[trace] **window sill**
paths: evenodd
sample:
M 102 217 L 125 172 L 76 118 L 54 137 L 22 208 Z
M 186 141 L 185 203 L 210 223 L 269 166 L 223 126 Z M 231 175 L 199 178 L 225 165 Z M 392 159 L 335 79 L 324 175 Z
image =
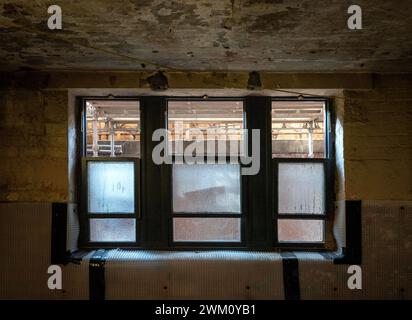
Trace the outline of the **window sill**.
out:
M 142 249 L 138 250 L 134 249 L 102 249 L 96 250 L 92 249 L 90 250 L 82 250 L 74 252 L 67 257 L 67 263 L 72 263 L 79 264 L 83 261 L 88 261 L 95 256 L 99 252 L 104 252 L 104 261 L 129 262 L 151 262 L 162 262 L 182 260 L 193 261 L 215 261 L 213 262 L 226 261 L 281 261 L 287 257 L 294 257 L 301 261 L 331 261 L 333 262 L 341 257 L 338 252 L 326 251 L 321 252 L 295 251 L 252 251 L 224 249 L 202 250 L 156 250 Z

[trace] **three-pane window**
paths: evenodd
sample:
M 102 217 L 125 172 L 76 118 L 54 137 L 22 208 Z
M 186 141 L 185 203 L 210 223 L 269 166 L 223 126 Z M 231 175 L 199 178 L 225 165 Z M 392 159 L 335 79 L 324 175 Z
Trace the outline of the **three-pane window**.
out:
M 325 225 L 331 209 L 332 193 L 331 186 L 330 123 L 327 99 L 269 99 L 270 105 L 258 108 L 251 106 L 245 107 L 246 100 L 242 98 L 231 99 L 173 98 L 164 97 L 164 125 L 161 125 L 162 114 L 156 119 L 140 117 L 145 108 L 151 108 L 150 104 L 145 103 L 143 111 L 139 99 L 109 99 L 87 98 L 83 99 L 82 131 L 83 135 L 81 189 L 81 239 L 83 246 L 100 247 L 144 246 L 140 230 L 154 230 L 154 221 L 168 220 L 167 225 L 159 225 L 168 240 L 167 247 L 193 246 L 206 247 L 250 247 L 260 235 L 253 230 L 263 230 L 270 239 L 268 247 L 309 245 L 322 246 L 325 240 Z M 262 114 L 266 114 L 271 127 L 253 128 L 260 130 L 260 143 L 263 150 L 268 150 L 267 174 L 259 178 L 258 189 L 251 190 L 249 184 L 253 176 L 242 176 L 243 164 L 240 157 L 251 154 L 249 129 L 246 119 L 262 119 Z M 153 145 L 146 142 L 153 137 L 149 134 L 155 128 L 167 130 L 165 154 L 173 161 L 158 165 L 165 168 L 158 181 L 159 194 L 144 193 L 145 184 L 141 181 L 151 181 L 153 169 L 147 169 L 152 160 Z M 157 220 L 146 217 L 145 206 L 151 202 L 162 203 L 163 212 L 151 213 L 159 216 Z M 267 202 L 267 212 L 253 212 L 254 204 L 262 201 Z M 264 197 L 265 190 L 274 190 L 269 199 Z M 261 168 L 265 166 L 265 155 L 260 154 Z M 261 217 L 261 223 L 253 223 L 255 215 Z M 269 217 L 273 224 L 268 224 L 265 216 Z M 264 118 L 258 123 L 266 123 Z

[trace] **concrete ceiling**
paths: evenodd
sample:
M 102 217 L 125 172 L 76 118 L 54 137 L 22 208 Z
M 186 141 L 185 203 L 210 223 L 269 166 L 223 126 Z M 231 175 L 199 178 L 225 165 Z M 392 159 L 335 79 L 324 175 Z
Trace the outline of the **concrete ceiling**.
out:
M 347 30 L 347 8 L 353 1 L 335 0 L 135 0 L 52 0 L 0 0 L 0 70 L 30 69 L 125 70 L 157 69 L 196 70 L 335 71 L 350 71 L 395 72 L 412 71 L 412 0 L 356 0 L 363 10 L 363 30 Z M 47 7 L 53 4 L 61 5 L 63 13 L 63 30 L 47 30 Z

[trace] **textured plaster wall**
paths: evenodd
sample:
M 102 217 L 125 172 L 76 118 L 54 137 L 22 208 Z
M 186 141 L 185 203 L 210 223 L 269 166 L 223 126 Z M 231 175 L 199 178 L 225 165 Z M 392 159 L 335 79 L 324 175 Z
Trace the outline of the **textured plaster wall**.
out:
M 387 89 L 360 91 L 353 90 L 345 92 L 344 131 L 345 186 L 347 200 L 412 200 L 412 98 L 410 88 L 401 89 L 393 88 Z
M 0 90 L 0 97 L 0 201 L 25 201 L 62 202 L 67 201 L 67 126 L 67 92 L 61 91 L 50 91 L 44 92 L 37 89 L 12 88 Z

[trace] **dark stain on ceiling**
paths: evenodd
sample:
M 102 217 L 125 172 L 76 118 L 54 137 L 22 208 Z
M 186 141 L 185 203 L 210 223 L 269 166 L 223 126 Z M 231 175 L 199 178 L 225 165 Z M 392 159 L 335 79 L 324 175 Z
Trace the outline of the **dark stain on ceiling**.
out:
M 174 69 L 179 70 L 312 71 L 412 72 L 412 0 L 389 1 L 375 0 L 360 0 L 356 2 L 363 9 L 363 30 L 351 30 L 347 28 L 347 9 L 351 2 L 339 0 L 206 0 L 65 0 L 0 0 L 0 70 L 32 69 L 41 70 L 134 70 Z M 54 4 L 60 5 L 63 13 L 63 30 L 51 30 L 47 28 L 48 6 Z

